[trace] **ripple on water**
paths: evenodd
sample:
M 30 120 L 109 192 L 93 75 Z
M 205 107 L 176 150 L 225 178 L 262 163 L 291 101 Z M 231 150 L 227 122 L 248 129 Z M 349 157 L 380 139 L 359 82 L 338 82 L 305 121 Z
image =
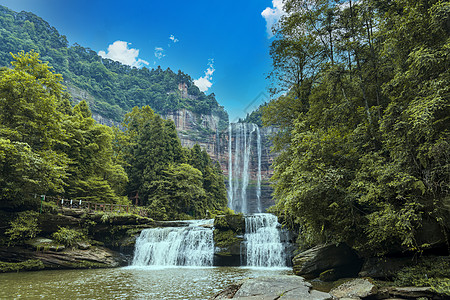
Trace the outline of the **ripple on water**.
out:
M 281 268 L 277 269 L 267 268 L 215 267 L 202 268 L 196 267 L 156 267 L 129 267 L 113 269 L 75 270 L 42 271 L 34 272 L 0 274 L 0 299 L 144 299 L 207 299 L 228 285 L 239 281 L 245 278 L 275 275 L 280 274 L 292 274 L 292 270 L 288 268 Z

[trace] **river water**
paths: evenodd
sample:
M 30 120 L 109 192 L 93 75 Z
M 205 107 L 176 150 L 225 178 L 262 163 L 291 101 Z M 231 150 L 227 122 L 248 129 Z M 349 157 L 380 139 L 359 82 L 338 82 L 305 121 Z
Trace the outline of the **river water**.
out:
M 62 270 L 13 273 L 0 274 L 0 299 L 153 299 L 207 299 L 231 283 L 236 283 L 243 279 L 282 274 L 292 274 L 292 270 L 288 268 L 255 268 L 233 267 L 167 267 L 163 268 L 141 267 L 125 267 L 112 269 Z

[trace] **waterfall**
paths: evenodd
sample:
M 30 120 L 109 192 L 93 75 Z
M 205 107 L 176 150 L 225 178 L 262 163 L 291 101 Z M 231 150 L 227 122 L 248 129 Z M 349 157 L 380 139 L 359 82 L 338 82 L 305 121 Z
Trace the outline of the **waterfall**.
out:
M 247 266 L 264 267 L 285 267 L 287 259 L 287 241 L 288 239 L 286 230 L 281 230 L 276 216 L 269 214 L 254 214 L 245 217 L 245 233 L 244 237 L 246 260 Z
M 244 123 L 229 124 L 228 156 L 229 154 L 228 167 L 228 204 L 230 208 L 237 212 L 247 213 L 262 212 L 261 197 L 261 136 L 259 127 L 256 124 Z M 256 151 L 258 156 L 257 165 L 257 170 L 256 181 L 256 203 L 250 205 L 248 197 L 249 191 L 249 184 L 251 176 L 252 165 L 252 152 L 254 155 Z M 256 143 L 257 149 L 254 149 L 253 137 L 256 132 Z
M 261 138 L 259 126 L 256 126 L 257 132 L 257 144 L 258 164 L 257 183 L 257 192 L 256 190 L 257 197 L 257 212 L 260 213 L 262 212 L 261 197 L 261 156 L 262 152 L 261 143 Z
M 233 208 L 233 198 L 234 200 L 233 193 L 233 174 L 232 153 L 232 126 L 230 123 L 229 126 L 228 147 L 228 153 L 229 157 L 228 162 L 228 192 L 227 190 L 228 196 L 228 207 Z
M 212 229 L 201 226 L 206 224 L 205 221 L 191 222 L 189 227 L 173 227 L 144 229 L 136 240 L 135 251 L 132 266 L 213 266 L 214 245 Z M 212 219 L 207 222 L 212 225 Z

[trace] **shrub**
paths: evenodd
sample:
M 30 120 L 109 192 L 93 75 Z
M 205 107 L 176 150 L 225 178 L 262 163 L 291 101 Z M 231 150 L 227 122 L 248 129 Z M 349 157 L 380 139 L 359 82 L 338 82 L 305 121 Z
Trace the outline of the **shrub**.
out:
M 59 227 L 58 231 L 54 232 L 52 235 L 53 239 L 62 244 L 69 247 L 73 246 L 76 243 L 85 240 L 86 238 L 83 232 L 77 230 L 64 227 Z
M 23 241 L 29 239 L 36 237 L 40 230 L 38 224 L 38 213 L 34 211 L 23 211 L 25 212 L 20 212 L 14 220 L 10 222 L 10 228 L 6 230 L 6 234 L 9 238 L 10 244 L 15 244 Z
M 425 258 L 416 265 L 403 268 L 397 275 L 395 279 L 395 284 L 402 286 L 430 286 L 434 292 L 450 296 L 450 259 L 447 257 L 428 257 L 430 258 Z

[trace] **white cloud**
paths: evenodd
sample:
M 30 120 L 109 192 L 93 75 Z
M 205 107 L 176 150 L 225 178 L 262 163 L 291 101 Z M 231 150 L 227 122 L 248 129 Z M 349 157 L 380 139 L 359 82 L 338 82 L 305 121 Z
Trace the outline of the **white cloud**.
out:
M 123 41 L 118 40 L 108 46 L 107 53 L 104 51 L 99 51 L 97 54 L 104 58 L 108 58 L 122 63 L 134 67 L 140 67 L 150 64 L 146 61 L 138 58 L 139 54 L 139 49 L 129 48 L 130 43 Z
M 154 52 L 155 57 L 158 59 L 160 59 L 166 56 L 164 52 L 164 49 L 161 47 L 155 47 Z
M 285 12 L 283 9 L 283 5 L 282 0 L 272 0 L 273 8 L 269 7 L 265 8 L 261 13 L 262 17 L 266 20 L 266 29 L 268 36 L 269 39 L 273 37 L 272 28 L 274 24 L 276 24 L 281 17 Z
M 176 43 L 180 41 L 176 38 L 175 37 L 174 35 L 170 35 L 169 39 L 173 41 L 173 43 Z
M 208 65 L 209 66 L 205 72 L 205 75 L 202 77 L 193 81 L 196 86 L 203 92 L 207 91 L 212 85 L 212 76 L 215 71 L 214 66 L 213 67 L 214 60 L 212 59 L 210 59 Z

